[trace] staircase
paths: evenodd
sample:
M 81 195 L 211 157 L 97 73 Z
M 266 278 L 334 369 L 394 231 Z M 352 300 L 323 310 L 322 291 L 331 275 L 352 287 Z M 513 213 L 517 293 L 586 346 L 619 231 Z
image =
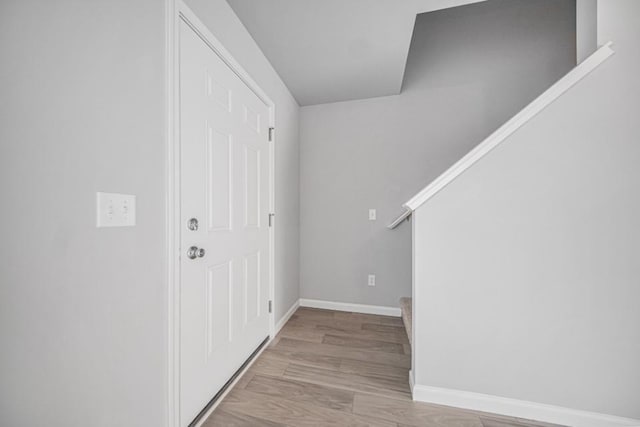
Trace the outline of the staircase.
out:
M 412 341 L 412 298 L 404 297 L 399 300 L 401 311 L 402 318 L 405 328 L 408 337 L 410 345 Z
M 633 120 L 638 84 L 624 61 L 611 61 L 601 67 L 614 53 L 609 42 L 587 58 L 430 184 L 403 205 L 403 211 L 388 227 L 403 227 L 411 217 L 412 237 L 413 290 L 411 297 L 400 299 L 402 317 L 411 343 L 412 361 L 411 383 L 414 400 L 582 427 L 639 426 L 640 421 L 607 414 L 637 417 L 632 405 L 620 403 L 638 387 L 628 376 L 633 363 L 630 356 L 611 364 L 611 355 L 637 355 L 637 318 L 630 306 L 636 287 L 628 281 L 638 270 L 633 265 L 629 234 L 637 236 L 630 198 L 637 204 L 637 127 Z
M 512 118 L 436 179 L 403 205 L 403 211 L 386 227 L 391 230 L 400 226 L 411 218 L 415 211 L 422 207 L 430 199 L 479 161 L 504 142 L 521 127 L 532 119 L 584 78 L 606 60 L 614 53 L 610 42 L 600 48 L 588 58 L 577 66 Z M 399 300 L 403 320 L 411 345 L 413 346 L 412 338 L 413 322 L 412 298 L 404 297 Z

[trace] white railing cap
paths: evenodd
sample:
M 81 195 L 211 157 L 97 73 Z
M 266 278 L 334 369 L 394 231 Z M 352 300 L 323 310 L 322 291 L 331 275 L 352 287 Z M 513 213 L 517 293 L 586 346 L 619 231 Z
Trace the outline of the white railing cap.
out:
M 518 129 L 534 117 L 606 60 L 615 53 L 611 47 L 613 42 L 608 42 L 579 64 L 503 125 L 437 178 L 404 204 L 404 208 L 410 211 L 414 211 L 464 172 L 474 164 L 503 142 Z M 393 228 L 397 226 L 394 221 Z

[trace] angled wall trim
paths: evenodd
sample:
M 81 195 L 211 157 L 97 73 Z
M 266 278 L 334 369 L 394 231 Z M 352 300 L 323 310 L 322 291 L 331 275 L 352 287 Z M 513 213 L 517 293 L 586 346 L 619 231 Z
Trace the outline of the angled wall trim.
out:
M 635 427 L 640 426 L 640 420 L 631 419 L 538 403 L 471 392 L 414 384 L 412 388 L 413 400 L 418 401 L 467 409 L 556 424 L 577 427 Z
M 339 302 L 328 301 L 308 299 L 300 299 L 300 307 L 306 307 L 324 309 L 357 313 L 389 316 L 396 317 L 401 317 L 401 311 L 399 307 L 376 306 Z
M 512 118 L 494 132 L 482 142 L 402 206 L 412 211 L 415 210 L 454 180 L 487 154 L 503 142 L 511 135 L 585 77 L 608 58 L 615 53 L 611 47 L 612 41 L 601 47 L 587 59 L 574 68 Z
M 271 338 L 274 338 L 280 331 L 299 307 L 300 307 L 300 300 L 296 300 L 289 309 L 284 315 L 277 323 L 275 327 L 275 330 Z

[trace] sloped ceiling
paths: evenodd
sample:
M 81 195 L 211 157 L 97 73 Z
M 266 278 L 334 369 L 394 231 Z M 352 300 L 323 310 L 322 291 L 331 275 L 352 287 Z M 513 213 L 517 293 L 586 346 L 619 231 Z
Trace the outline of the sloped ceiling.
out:
M 281 77 L 301 106 L 397 94 L 400 92 L 416 14 L 478 2 L 484 0 L 227 0 L 231 6 Z

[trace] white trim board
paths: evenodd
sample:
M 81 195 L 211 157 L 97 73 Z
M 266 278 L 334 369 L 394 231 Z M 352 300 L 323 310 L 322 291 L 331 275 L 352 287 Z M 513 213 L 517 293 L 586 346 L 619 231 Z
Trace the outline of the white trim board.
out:
M 418 401 L 497 414 L 525 419 L 575 427 L 640 427 L 640 420 L 636 420 L 585 411 L 577 410 L 544 404 L 471 392 L 413 384 L 413 400 Z
M 512 134 L 538 114 L 600 65 L 608 58 L 615 53 L 611 47 L 611 41 L 600 48 L 583 62 L 579 64 L 508 121 L 452 166 L 402 206 L 409 210 L 414 211 L 495 148 L 502 143 Z
M 300 300 L 296 300 L 294 303 L 281 319 L 279 320 L 275 326 L 275 330 L 272 336 L 273 339 L 280 331 L 288 321 L 295 312 L 300 306 Z
M 306 299 L 301 298 L 299 301 L 301 307 L 315 308 L 349 312 L 399 317 L 401 316 L 401 311 L 399 307 L 376 306 L 350 303 L 327 301 L 322 300 Z

